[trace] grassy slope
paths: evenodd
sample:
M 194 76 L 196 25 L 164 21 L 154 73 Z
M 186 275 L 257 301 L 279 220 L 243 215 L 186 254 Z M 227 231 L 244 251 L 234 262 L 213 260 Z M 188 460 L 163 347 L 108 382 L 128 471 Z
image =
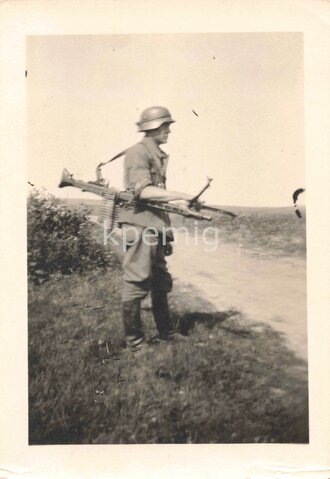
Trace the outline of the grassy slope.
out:
M 122 350 L 121 343 L 123 335 L 120 314 L 121 273 L 119 269 L 105 272 L 94 272 L 81 276 L 75 275 L 46 283 L 39 287 L 31 286 L 29 294 L 29 370 L 30 444 L 101 443 L 155 443 L 308 442 L 307 372 L 305 364 L 298 360 L 285 347 L 282 338 L 268 327 L 246 323 L 235 310 L 216 313 L 193 289 L 188 295 L 177 287 L 171 297 L 171 306 L 177 325 L 190 339 L 185 343 L 154 346 L 140 357 Z M 146 311 L 143 318 L 148 336 L 155 334 L 151 313 Z M 106 339 L 106 346 L 98 346 L 98 341 Z
M 219 239 L 223 242 L 234 243 L 238 243 L 241 247 L 249 249 L 250 252 L 261 252 L 269 257 L 290 256 L 306 256 L 306 222 L 305 215 L 300 220 L 295 214 L 293 209 L 289 208 L 242 208 L 236 209 L 231 210 L 239 215 L 234 219 L 228 216 L 214 213 L 212 222 L 199 222 L 198 227 L 201 232 L 203 228 L 212 227 L 217 227 L 219 230 Z M 183 219 L 176 214 L 172 222 L 174 226 L 179 227 L 183 225 L 192 228 L 196 223 L 189 219 Z

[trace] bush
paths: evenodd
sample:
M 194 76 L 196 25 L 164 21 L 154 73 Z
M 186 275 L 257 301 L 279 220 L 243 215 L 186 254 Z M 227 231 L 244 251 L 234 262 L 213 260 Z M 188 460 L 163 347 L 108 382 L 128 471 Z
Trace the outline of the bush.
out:
M 27 209 L 28 275 L 35 283 L 40 284 L 54 273 L 69 274 L 75 271 L 80 272 L 100 267 L 104 268 L 112 264 L 114 260 L 110 251 L 93 239 L 92 225 L 88 218 L 89 210 L 82 207 L 74 210 L 67 207 L 52 195 L 35 190 L 28 196 Z

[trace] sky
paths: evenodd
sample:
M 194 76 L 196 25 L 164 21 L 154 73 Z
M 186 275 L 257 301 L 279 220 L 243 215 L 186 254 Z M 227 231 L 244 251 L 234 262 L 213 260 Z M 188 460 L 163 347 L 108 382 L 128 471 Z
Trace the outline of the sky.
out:
M 170 156 L 167 189 L 195 194 L 205 185 L 207 176 L 214 178 L 212 186 L 202 198 L 209 203 L 223 205 L 258 206 L 292 206 L 292 193 L 298 188 L 305 187 L 304 154 L 303 36 L 299 33 L 225 33 L 183 34 L 155 34 L 30 36 L 27 40 L 27 67 L 28 180 L 39 188 L 44 188 L 59 197 L 94 197 L 74 188 L 58 189 L 62 168 L 66 168 L 78 178 L 87 181 L 95 179 L 95 166 L 142 139 L 143 134 L 137 132 L 136 124 L 143 109 L 153 105 L 162 105 L 168 107 L 177 123 L 172 124 L 168 144 L 161 146 Z M 123 189 L 123 160 L 119 159 L 103 168 L 103 175 L 111 181 L 109 185 Z

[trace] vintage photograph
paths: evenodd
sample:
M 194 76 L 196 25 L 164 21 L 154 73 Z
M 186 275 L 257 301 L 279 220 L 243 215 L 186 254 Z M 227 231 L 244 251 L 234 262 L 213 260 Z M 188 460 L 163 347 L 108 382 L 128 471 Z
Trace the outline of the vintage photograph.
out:
M 27 183 L 28 357 L 29 445 L 106 444 L 309 444 L 306 258 L 306 198 L 304 134 L 304 35 L 298 32 L 204 33 L 81 35 L 31 35 L 26 37 Z

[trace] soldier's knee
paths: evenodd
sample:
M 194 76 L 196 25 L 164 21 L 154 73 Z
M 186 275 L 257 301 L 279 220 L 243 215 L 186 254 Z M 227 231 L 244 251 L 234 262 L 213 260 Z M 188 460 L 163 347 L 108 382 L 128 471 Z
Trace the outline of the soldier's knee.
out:
M 122 240 L 123 252 L 125 252 L 131 247 L 135 245 L 139 242 L 140 238 L 140 231 L 135 226 L 129 225 L 124 225 L 126 226 L 122 228 Z
M 124 283 L 122 291 L 122 300 L 123 302 L 138 299 L 143 299 L 147 296 L 150 289 L 150 282 L 128 282 L 124 281 Z

